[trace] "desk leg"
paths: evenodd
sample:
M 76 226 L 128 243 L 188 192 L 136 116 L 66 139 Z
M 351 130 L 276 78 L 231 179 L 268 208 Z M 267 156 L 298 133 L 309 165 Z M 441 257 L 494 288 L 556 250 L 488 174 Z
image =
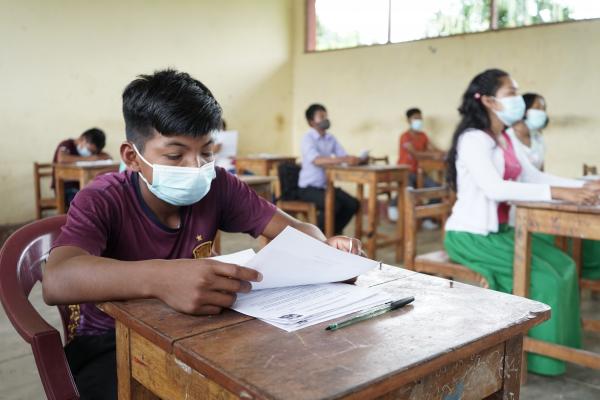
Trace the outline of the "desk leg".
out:
M 528 210 L 523 208 L 517 208 L 515 226 L 515 245 L 513 270 L 513 294 L 519 296 L 528 297 L 530 284 L 531 266 L 531 235 L 528 229 Z M 525 382 L 527 375 L 527 366 L 526 355 L 524 352 L 522 363 L 522 381 Z
M 128 328 L 118 321 L 115 321 L 116 327 L 116 346 L 117 364 L 118 400 L 159 400 L 156 396 L 134 379 L 131 374 L 130 341 L 130 332 Z
M 397 240 L 395 248 L 396 248 L 396 262 L 399 263 L 401 262 L 403 256 L 404 246 L 404 230 L 405 216 L 404 209 L 405 195 L 406 179 L 404 179 L 403 182 L 398 182 L 397 200 L 397 204 L 398 216 L 396 223 L 396 240 Z
M 66 210 L 65 203 L 65 181 L 60 177 L 56 175 L 55 182 L 56 201 L 57 213 L 60 214 L 65 214 Z
M 367 245 L 367 254 L 370 259 L 375 259 L 376 255 L 377 227 L 377 181 L 373 180 L 369 185 L 368 213 L 368 227 L 367 236 L 368 240 Z
M 334 236 L 335 222 L 335 190 L 333 180 L 328 178 L 327 181 L 327 185 L 325 197 L 325 234 L 327 238 Z
M 522 358 L 524 354 L 523 351 L 523 335 L 518 335 L 505 341 L 505 348 L 503 360 L 503 382 L 501 390 L 488 397 L 487 400 L 518 400 L 520 396 Z
M 362 223 L 363 213 L 362 204 L 364 197 L 364 184 L 357 184 L 357 199 L 359 203 L 359 208 L 355 216 L 355 232 L 354 236 L 361 241 L 363 233 Z

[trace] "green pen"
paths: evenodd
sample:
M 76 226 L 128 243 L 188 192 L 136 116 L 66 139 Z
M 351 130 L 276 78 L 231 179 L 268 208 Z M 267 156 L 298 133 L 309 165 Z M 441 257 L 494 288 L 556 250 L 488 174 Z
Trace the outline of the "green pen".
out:
M 405 298 L 392 302 L 388 303 L 383 306 L 379 306 L 369 310 L 364 311 L 346 320 L 331 324 L 327 326 L 326 330 L 337 330 L 356 323 L 373 318 L 383 314 L 400 308 L 414 301 L 414 297 L 409 297 Z

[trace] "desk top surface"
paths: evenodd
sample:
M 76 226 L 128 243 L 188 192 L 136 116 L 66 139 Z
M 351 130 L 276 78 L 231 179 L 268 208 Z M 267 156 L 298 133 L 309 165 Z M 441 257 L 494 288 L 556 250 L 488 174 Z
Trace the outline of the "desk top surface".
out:
M 113 168 L 118 169 L 121 162 L 115 161 L 109 163 L 105 162 L 96 164 L 94 163 L 87 163 L 82 164 L 74 163 L 53 163 L 52 166 L 57 169 L 63 169 L 61 168 L 70 169 L 80 169 L 85 170 L 102 169 Z
M 386 265 L 383 270 L 374 270 L 358 278 L 357 286 L 374 286 L 399 298 L 411 295 L 416 297 L 414 303 L 401 309 L 337 331 L 324 331 L 327 322 L 289 333 L 247 316 L 228 310 L 217 316 L 191 316 L 178 313 L 156 299 L 104 303 L 101 307 L 115 318 L 209 378 L 234 392 L 248 390 L 258 397 L 275 398 L 327 398 L 355 392 L 388 379 L 409 379 L 412 373 L 431 366 L 433 361 L 448 363 L 457 361 L 475 352 L 502 342 L 549 318 L 550 308 L 544 304 L 527 299 L 425 275 Z
M 600 214 L 600 206 L 587 206 L 564 202 L 554 201 L 550 202 L 511 202 L 519 208 L 536 209 L 570 212 L 592 214 Z
M 379 172 L 398 171 L 402 171 L 407 170 L 411 167 L 407 165 L 382 165 L 373 164 L 369 165 L 358 165 L 354 166 L 340 165 L 327 165 L 322 167 L 326 170 L 344 171 L 367 172 Z

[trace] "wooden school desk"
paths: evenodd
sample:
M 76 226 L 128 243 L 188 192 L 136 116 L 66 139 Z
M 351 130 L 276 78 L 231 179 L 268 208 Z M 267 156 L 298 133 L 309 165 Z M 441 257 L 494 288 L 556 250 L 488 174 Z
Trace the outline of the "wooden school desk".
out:
M 415 157 L 417 161 L 417 177 L 416 188 L 424 188 L 425 176 L 431 174 L 435 175 L 434 179 L 442 186 L 445 181 L 445 174 L 447 167 L 447 163 L 444 158 L 429 156 L 431 155 L 421 155 L 417 154 Z
M 270 156 L 266 155 L 264 156 L 256 156 L 238 157 L 235 162 L 237 173 L 241 175 L 246 172 L 251 172 L 258 175 L 264 175 L 262 176 L 270 175 L 277 176 L 277 168 L 279 164 L 286 163 L 296 163 L 296 157 L 286 156 Z
M 115 162 L 111 164 L 89 165 L 78 165 L 75 163 L 64 164 L 60 163 L 53 163 L 55 178 L 55 186 L 57 210 L 58 214 L 64 214 L 66 211 L 65 202 L 64 181 L 78 181 L 79 183 L 80 189 L 84 187 L 98 175 L 109 172 L 117 172 L 119 169 L 119 162 Z
M 397 311 L 335 331 L 325 331 L 327 322 L 289 333 L 247 316 L 228 310 L 219 315 L 198 317 L 177 313 L 157 299 L 104 303 L 101 308 L 116 319 L 118 387 L 120 399 L 183 399 L 366 399 L 370 398 L 393 399 L 486 399 L 519 399 L 523 335 L 531 328 L 550 317 L 549 307 L 539 302 L 388 266 L 359 277 L 357 285 L 375 286 L 397 298 L 415 295 L 415 302 Z
M 400 262 L 402 257 L 403 235 L 403 216 L 401 210 L 396 223 L 396 233 L 392 238 L 377 234 L 378 219 L 377 206 L 377 190 L 380 183 L 388 184 L 387 188 L 396 192 L 398 211 L 403 209 L 405 188 L 407 187 L 409 167 L 402 165 L 393 166 L 389 165 L 366 165 L 364 166 L 326 166 L 327 186 L 325 204 L 325 233 L 328 238 L 334 235 L 335 217 L 335 190 L 334 183 L 345 182 L 355 183 L 357 187 L 357 198 L 361 204 L 364 196 L 364 184 L 369 186 L 367 217 L 368 225 L 367 231 L 363 231 L 362 224 L 362 209 L 357 214 L 355 220 L 355 237 L 361 239 L 363 234 L 367 234 L 367 242 L 366 251 L 369 258 L 376 259 L 376 248 L 392 245 L 396 245 L 396 261 Z M 378 237 L 383 239 L 378 241 Z
M 600 240 L 600 207 L 586 206 L 580 206 L 573 204 L 550 202 L 515 202 L 516 210 L 515 233 L 514 276 L 513 293 L 519 296 L 528 297 L 531 277 L 531 233 L 535 232 L 584 239 Z M 525 339 L 525 350 L 531 352 L 544 355 L 596 369 L 600 369 L 600 354 L 559 345 L 529 338 Z M 585 329 L 592 330 L 600 332 L 600 321 L 594 320 L 586 320 L 583 325 Z M 598 287 L 600 282 L 595 282 Z

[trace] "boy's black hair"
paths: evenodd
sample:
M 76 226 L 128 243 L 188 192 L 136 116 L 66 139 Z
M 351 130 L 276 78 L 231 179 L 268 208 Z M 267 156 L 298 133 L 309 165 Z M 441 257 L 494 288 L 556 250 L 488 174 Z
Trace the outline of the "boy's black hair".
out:
M 105 133 L 101 130 L 97 128 L 91 128 L 82 133 L 80 136 L 87 142 L 95 145 L 99 154 L 102 151 L 105 145 L 106 141 Z
M 321 111 L 326 112 L 327 111 L 325 107 L 323 105 L 315 103 L 316 104 L 311 104 L 307 109 L 305 113 L 305 116 L 308 122 L 312 121 L 313 120 L 314 116 L 318 111 Z
M 406 116 L 407 118 L 411 118 L 413 115 L 418 114 L 416 113 L 422 114 L 421 110 L 418 108 L 411 108 L 406 111 Z
M 143 151 L 145 142 L 153 136 L 155 130 L 159 133 L 166 136 L 181 135 L 195 137 L 202 137 L 220 128 L 222 111 L 221 107 L 208 88 L 203 84 L 186 73 L 170 69 L 158 71 L 151 75 L 140 75 L 126 87 L 122 95 L 126 134 L 127 139 L 135 144 L 139 151 Z

